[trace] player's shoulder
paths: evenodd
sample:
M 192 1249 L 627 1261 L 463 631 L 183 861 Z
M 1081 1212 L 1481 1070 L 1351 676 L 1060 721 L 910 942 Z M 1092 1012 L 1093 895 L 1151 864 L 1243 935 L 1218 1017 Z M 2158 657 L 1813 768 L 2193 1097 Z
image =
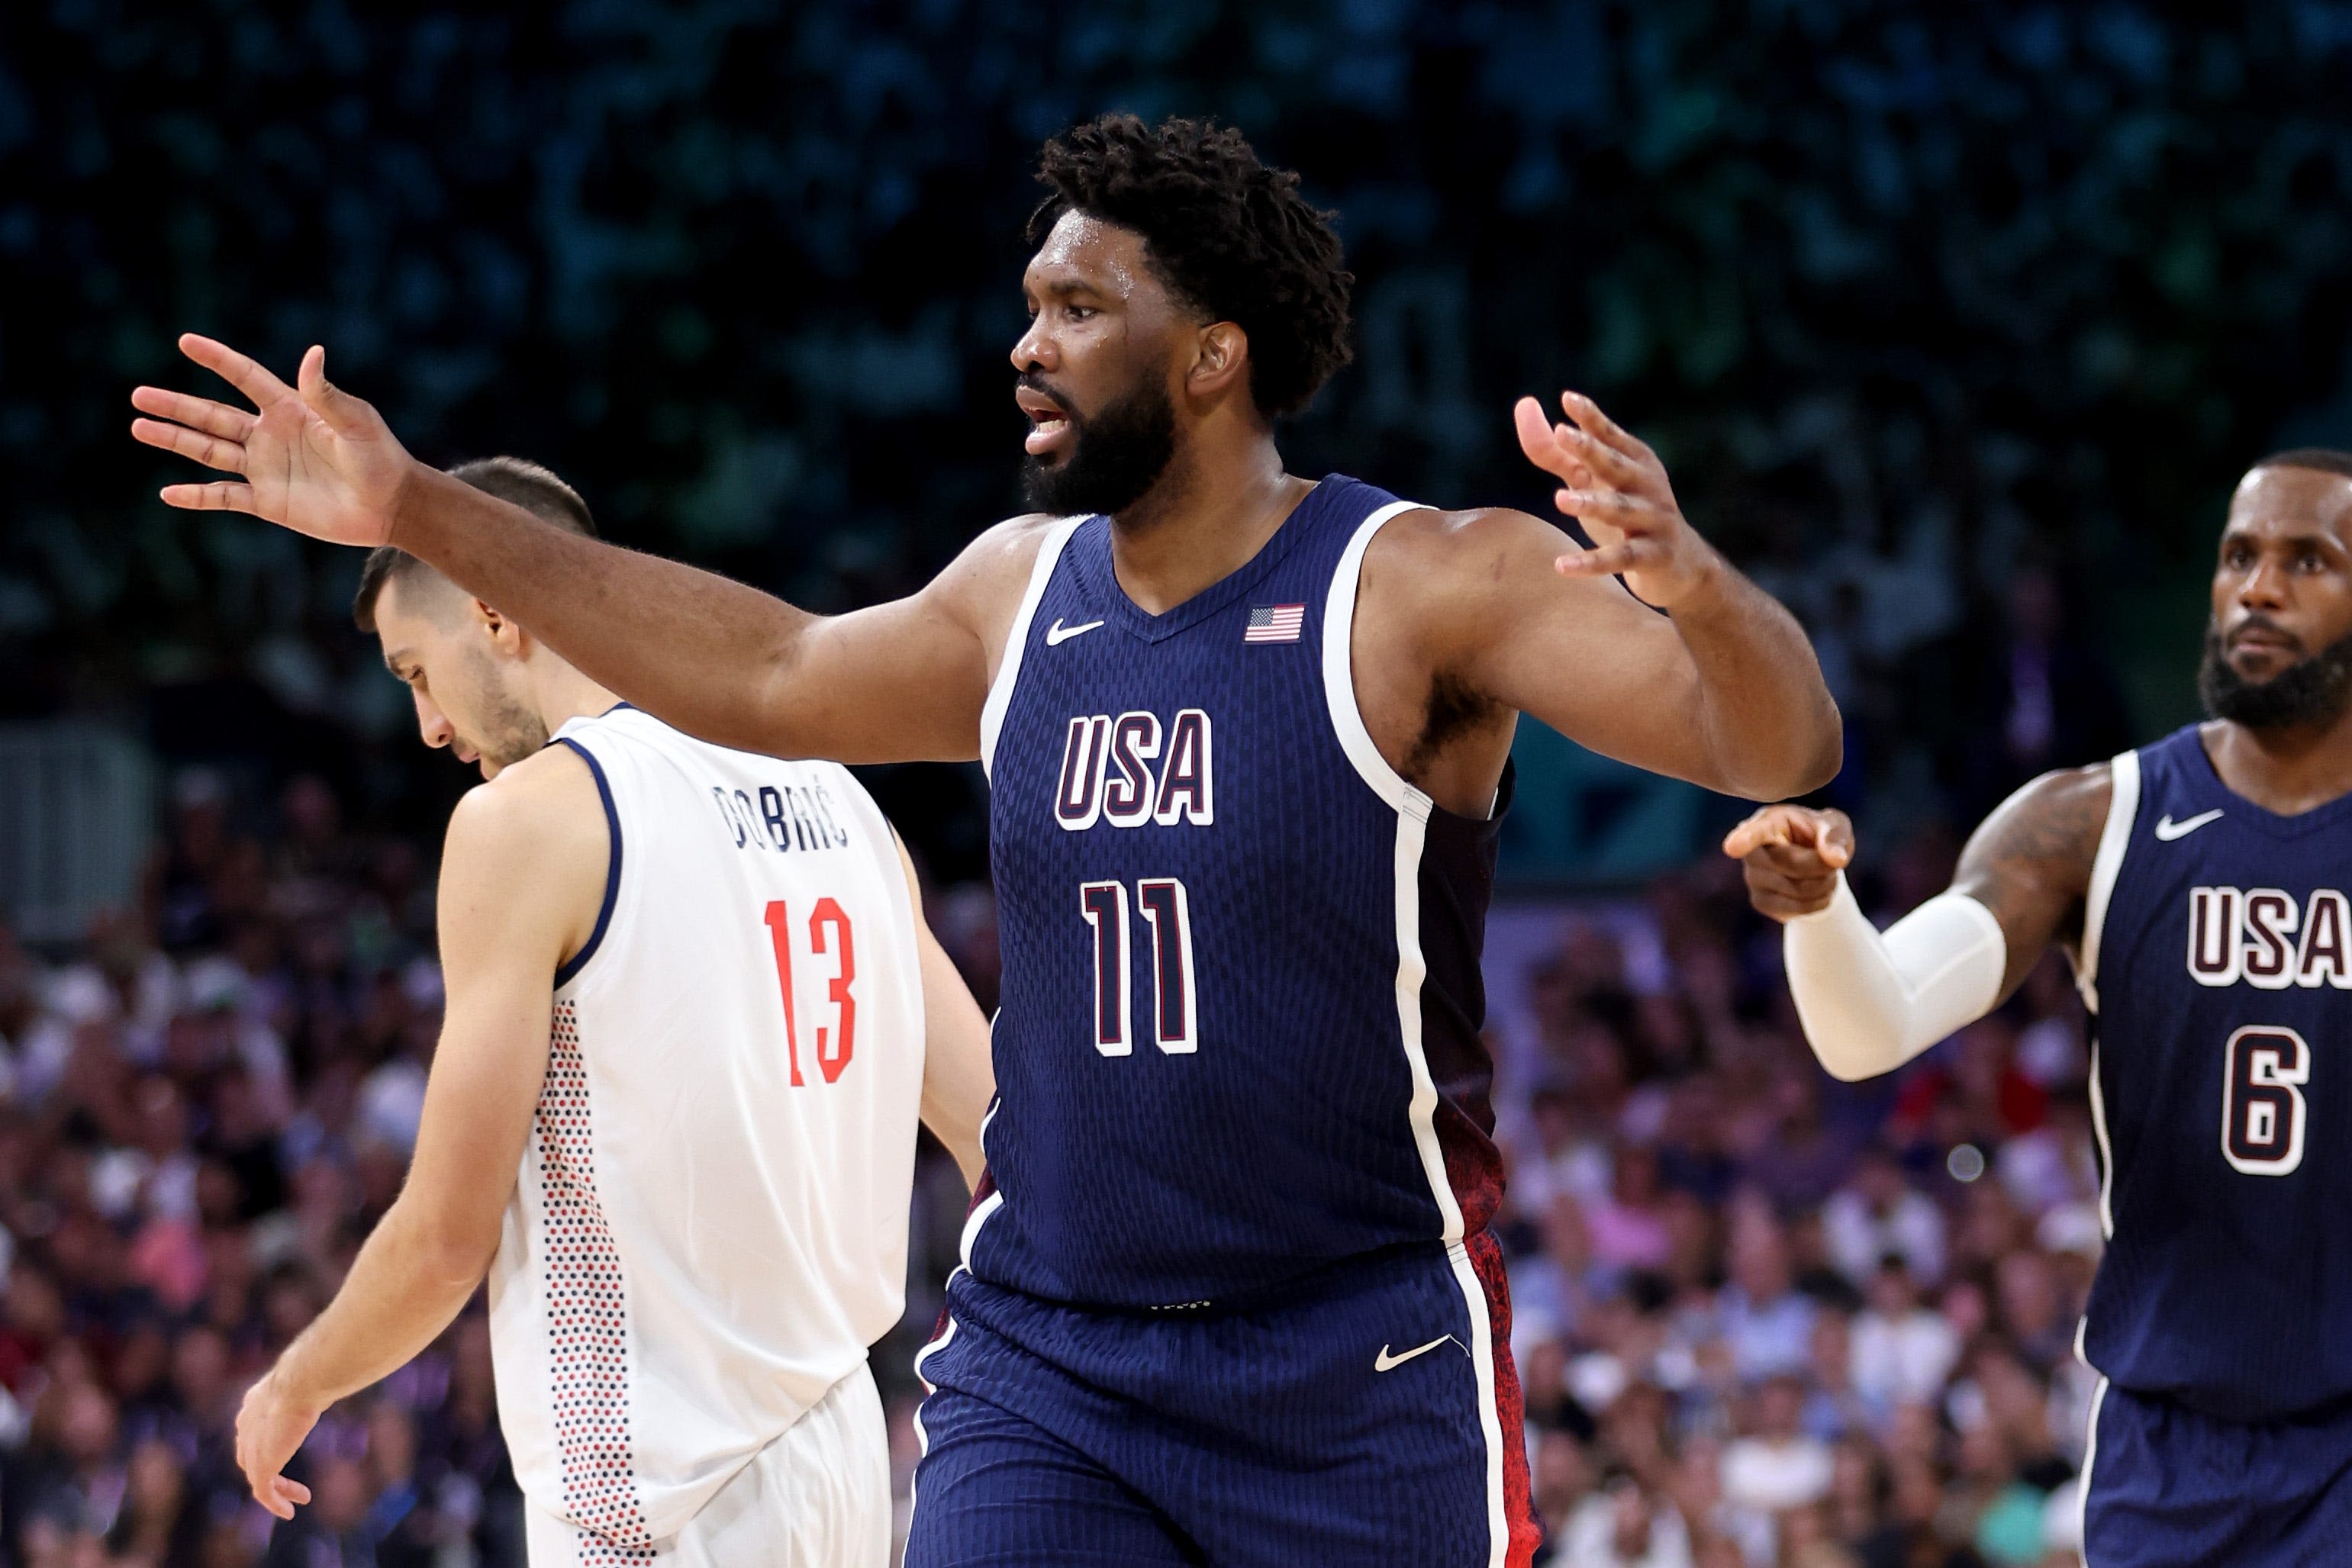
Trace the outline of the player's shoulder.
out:
M 2019 788 L 1989 816 L 1970 842 L 1969 854 L 1990 869 L 2004 867 L 2047 876 L 2087 878 L 2105 831 L 2114 794 L 2114 764 L 2105 761 L 2043 773 Z
M 1024 593 L 1043 548 L 1057 525 L 1068 519 L 1039 512 L 1005 518 L 982 531 L 927 586 L 923 596 L 988 639 L 1000 638 Z
M 1562 531 L 1552 522 L 1511 507 L 1476 507 L 1454 510 L 1418 506 L 1400 513 L 1381 528 L 1375 546 L 1398 554 L 1431 553 L 1451 558 L 1460 556 L 1465 549 L 1525 548 L 1535 544 L 1557 551 Z
M 577 951 L 599 915 L 616 862 L 600 790 L 585 760 L 567 746 L 551 745 L 467 792 L 451 813 L 441 869 L 438 905 L 445 961 L 514 963 L 531 957 L 541 934 L 562 954 Z
M 1398 568 L 1428 585 L 1489 580 L 1532 561 L 1549 564 L 1569 541 L 1557 523 L 1511 507 L 1478 507 L 1456 510 L 1420 507 L 1399 514 L 1383 526 L 1368 551 L 1367 563 Z
M 449 851 L 499 859 L 576 854 L 601 857 L 610 843 L 602 790 L 587 760 L 571 746 L 552 742 L 533 756 L 502 769 L 497 776 L 466 793 L 451 814 L 447 837 Z
M 2102 828 L 2112 800 L 2114 786 L 2114 763 L 2106 759 L 2094 763 L 2044 772 L 2025 783 L 2005 802 L 2038 817 L 2078 825 L 2094 824 Z
M 952 579 L 988 582 L 1025 581 L 1043 547 L 1056 526 L 1069 519 L 1045 513 L 1029 513 L 1008 517 L 988 528 L 973 539 L 942 575 L 942 580 Z
M 1415 627 L 1448 644 L 1483 641 L 1492 635 L 1501 614 L 1539 585 L 1543 592 L 1577 598 L 1611 589 L 1608 580 L 1559 577 L 1551 566 L 1570 542 L 1556 523 L 1507 507 L 1451 510 L 1424 507 L 1401 513 L 1382 527 L 1365 552 L 1362 591 L 1366 602 L 1377 605 L 1382 624 Z

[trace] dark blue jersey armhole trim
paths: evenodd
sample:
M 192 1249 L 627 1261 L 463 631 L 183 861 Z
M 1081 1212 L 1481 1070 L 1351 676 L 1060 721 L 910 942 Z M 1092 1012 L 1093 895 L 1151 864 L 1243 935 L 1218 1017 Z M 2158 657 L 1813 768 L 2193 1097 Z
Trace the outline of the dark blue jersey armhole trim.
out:
M 559 743 L 570 747 L 585 761 L 594 779 L 608 824 L 610 845 L 606 884 L 595 925 L 585 945 L 559 968 L 554 978 L 554 988 L 559 990 L 575 977 L 598 950 L 604 937 L 616 904 L 623 867 L 623 834 L 607 777 L 593 754 L 573 738 L 559 737 Z

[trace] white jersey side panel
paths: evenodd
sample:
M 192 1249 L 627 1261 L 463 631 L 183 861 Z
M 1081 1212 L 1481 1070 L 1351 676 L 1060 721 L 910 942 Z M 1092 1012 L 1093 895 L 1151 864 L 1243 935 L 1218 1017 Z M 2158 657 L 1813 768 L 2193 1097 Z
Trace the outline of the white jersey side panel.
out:
M 490 1280 L 494 1357 L 502 1417 L 521 1489 L 542 1509 L 625 1544 L 646 1544 L 677 1531 L 751 1458 L 819 1401 L 900 1317 L 925 1038 L 914 914 L 888 824 L 854 778 L 835 764 L 782 760 L 706 746 L 627 707 L 566 725 L 556 738 L 589 758 L 605 798 L 617 851 L 596 937 L 557 977 L 549 1071 Z

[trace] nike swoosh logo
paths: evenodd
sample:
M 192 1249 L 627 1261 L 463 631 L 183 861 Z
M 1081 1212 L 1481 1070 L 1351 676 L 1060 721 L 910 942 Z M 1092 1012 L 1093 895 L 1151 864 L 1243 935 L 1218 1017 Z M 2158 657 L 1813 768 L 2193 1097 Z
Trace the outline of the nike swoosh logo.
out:
M 1101 619 L 1074 626 L 1065 627 L 1058 617 L 1047 632 L 1045 640 L 1046 646 L 1052 647 L 1106 624 Z
M 1391 1355 L 1388 1344 L 1384 1343 L 1375 1361 L 1375 1372 L 1385 1373 L 1447 1343 L 1454 1341 L 1454 1335 L 1445 1334 L 1400 1354 Z
M 2158 841 L 2169 842 L 2184 837 L 2224 815 L 2223 809 L 2214 809 L 2175 823 L 2168 813 L 2155 825 L 2154 832 Z

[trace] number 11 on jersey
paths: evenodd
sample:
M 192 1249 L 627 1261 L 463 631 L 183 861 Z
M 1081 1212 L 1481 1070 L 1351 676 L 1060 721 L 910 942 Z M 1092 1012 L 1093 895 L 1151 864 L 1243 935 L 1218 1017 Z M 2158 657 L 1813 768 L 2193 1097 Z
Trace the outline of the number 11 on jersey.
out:
M 1164 1054 L 1190 1054 L 1197 1050 L 1197 993 L 1186 889 L 1174 878 L 1144 878 L 1135 884 L 1135 900 L 1151 933 L 1153 990 L 1151 1015 L 1154 1041 Z M 1129 890 L 1123 882 L 1103 881 L 1081 884 L 1080 910 L 1092 931 L 1094 945 L 1094 1023 L 1096 1049 L 1106 1057 L 1125 1057 L 1132 1052 L 1132 986 L 1129 946 Z

